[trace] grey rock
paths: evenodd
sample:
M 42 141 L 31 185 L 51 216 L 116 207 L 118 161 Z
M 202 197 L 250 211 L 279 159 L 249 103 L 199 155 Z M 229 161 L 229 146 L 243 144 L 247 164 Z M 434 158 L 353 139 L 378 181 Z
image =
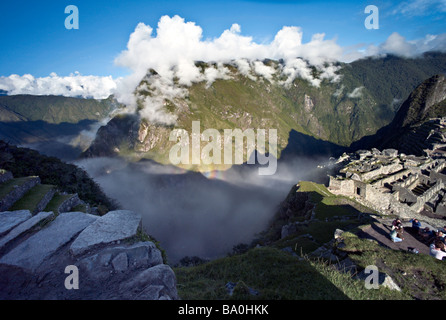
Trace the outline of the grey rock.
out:
M 340 229 L 336 229 L 334 233 L 334 239 L 336 240 L 340 238 L 341 238 L 341 237 L 344 232 L 344 231 Z
M 282 239 L 288 236 L 297 232 L 297 224 L 293 223 L 289 223 L 291 224 L 284 225 L 281 230 L 281 239 Z
M 298 256 L 298 254 L 290 247 L 286 247 L 281 250 L 285 252 L 286 252 L 299 259 L 300 260 L 305 260 L 302 257 Z
M 161 252 L 156 247 L 154 243 L 150 242 L 141 242 L 130 246 L 108 247 L 90 256 L 84 258 L 79 262 L 79 266 L 92 278 L 98 280 L 104 280 L 108 278 L 113 270 L 119 271 L 134 270 L 140 268 L 149 268 L 163 263 Z M 120 255 L 125 255 L 126 267 L 123 258 L 122 262 L 122 266 L 119 262 L 122 257 L 115 261 L 115 259 Z
M 128 257 L 126 253 L 124 252 L 122 252 L 116 256 L 112 261 L 112 264 L 115 271 L 122 272 L 128 269 Z
M 40 212 L 45 209 L 48 204 L 52 199 L 54 196 L 56 192 L 56 188 L 52 188 L 45 194 L 39 202 L 36 207 L 33 211 L 33 214 Z M 65 211 L 68 212 L 69 210 Z
M 110 253 L 105 253 L 101 255 L 99 255 L 99 263 L 104 266 L 108 266 L 110 263 L 111 258 L 112 260 L 112 254 Z
M 107 279 L 112 275 L 113 271 L 110 261 L 112 257 L 111 258 L 111 254 L 105 254 L 103 255 L 99 254 L 95 254 L 84 258 L 80 261 L 77 264 L 83 274 L 87 275 L 92 281 L 97 282 L 105 281 Z
M 62 202 L 57 209 L 58 212 L 67 212 L 78 205 L 85 205 L 85 202 L 81 200 L 80 199 L 77 193 L 75 194 L 74 194 L 70 197 Z
M 0 240 L 0 252 L 4 249 L 6 245 L 21 235 L 25 233 L 31 229 L 43 220 L 52 218 L 55 214 L 52 212 L 41 212 L 36 215 L 30 218 L 17 226 L 2 238 Z
M 163 263 L 162 255 L 160 251 L 153 242 L 147 241 L 149 242 L 144 242 L 138 243 L 127 248 L 126 247 L 126 252 L 129 258 L 129 260 L 134 266 L 138 267 L 142 266 L 146 268 L 161 264 Z
M 237 284 L 238 283 L 231 282 L 227 282 L 225 286 L 227 290 L 228 294 L 228 295 L 232 296 L 234 290 Z
M 178 296 L 176 288 L 176 281 L 175 274 L 169 266 L 162 264 L 145 270 L 136 275 L 127 282 L 121 284 L 119 290 L 123 299 L 132 299 L 136 298 L 140 299 L 157 300 L 161 297 L 169 297 L 176 300 Z
M 168 298 L 168 296 L 164 295 L 163 292 L 164 286 L 158 285 L 149 285 L 142 290 L 143 291 L 138 292 L 135 296 L 130 299 L 134 300 L 173 300 Z
M 12 179 L 13 179 L 13 176 L 11 172 L 9 171 L 0 170 L 0 183 L 3 183 Z
M 79 212 L 70 212 L 60 214 L 50 225 L 29 238 L 20 244 L 0 259 L 1 264 L 13 265 L 33 271 L 38 268 L 41 263 L 74 238 L 78 234 L 89 225 L 95 221 L 99 217 Z
M 383 286 L 388 288 L 391 290 L 401 291 L 401 289 L 394 281 L 390 276 L 385 273 L 381 272 L 379 272 L 378 281 L 380 286 Z M 364 270 L 359 273 L 358 274 L 356 278 L 363 281 L 367 279 L 367 277 L 371 274 L 366 274 Z
M 334 265 L 335 268 L 342 272 L 348 273 L 352 274 L 352 275 L 356 273 L 357 269 L 357 267 L 355 263 L 350 259 L 349 258 L 345 258 L 345 259 L 335 264 Z
M 229 296 L 232 296 L 235 288 L 237 285 L 237 283 L 229 282 L 225 285 L 225 286 Z M 247 291 L 248 289 L 249 294 L 255 296 L 260 294 L 259 291 L 256 290 L 249 287 L 246 287 Z
M 8 232 L 12 229 L 32 216 L 29 210 L 20 210 L 18 211 L 12 211 L 0 212 L 0 235 L 2 235 Z
M 38 177 L 28 177 L 24 183 L 20 185 L 14 185 L 12 189 L 12 190 L 1 199 L 0 200 L 0 211 L 5 211 L 9 209 L 14 203 L 20 199 L 31 189 L 36 185 L 40 183 L 40 178 Z
M 136 235 L 139 226 L 141 222 L 141 217 L 139 214 L 126 210 L 118 210 L 110 212 L 99 218 L 81 233 L 72 244 L 70 248 L 71 253 L 76 256 L 80 255 L 100 245 L 107 245 L 119 240 L 122 240 L 130 238 Z
M 332 262 L 336 262 L 340 259 L 335 255 L 333 254 L 331 249 L 326 248 L 325 246 L 321 246 L 310 254 L 312 256 L 320 258 L 326 259 Z
M 384 149 L 382 152 L 383 155 L 390 157 L 396 157 L 398 154 L 398 150 L 394 149 Z

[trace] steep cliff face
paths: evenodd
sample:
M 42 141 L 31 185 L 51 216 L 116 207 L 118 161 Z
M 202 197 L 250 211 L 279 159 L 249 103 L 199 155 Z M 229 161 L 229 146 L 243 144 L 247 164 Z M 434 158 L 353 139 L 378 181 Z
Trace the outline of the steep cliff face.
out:
M 421 155 L 425 152 L 422 150 L 429 147 L 429 138 L 436 138 L 433 134 L 437 126 L 434 122 L 428 120 L 432 118 L 440 118 L 446 116 L 446 80 L 444 75 L 435 75 L 421 83 L 408 97 L 403 103 L 395 116 L 394 120 L 387 126 L 382 128 L 374 135 L 363 139 L 353 144 L 352 149 L 377 147 L 379 149 L 393 148 L 407 154 Z
M 412 92 L 408 98 L 402 105 L 392 122 L 392 128 L 402 128 L 419 124 L 430 118 L 439 117 L 446 115 L 446 109 L 444 104 L 440 104 L 446 99 L 446 78 L 442 75 L 435 75 L 422 83 Z
M 117 155 L 127 150 L 134 150 L 138 136 L 140 125 L 140 119 L 137 115 L 131 114 L 124 114 L 115 117 L 105 126 L 100 127 L 92 144 L 84 153 L 84 157 L 104 157 Z

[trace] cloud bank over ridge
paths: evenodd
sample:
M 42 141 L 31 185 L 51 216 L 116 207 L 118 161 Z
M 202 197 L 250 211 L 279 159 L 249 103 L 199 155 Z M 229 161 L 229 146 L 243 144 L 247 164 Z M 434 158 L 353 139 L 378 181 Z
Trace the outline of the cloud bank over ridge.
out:
M 51 73 L 48 77 L 44 77 L 36 78 L 28 73 L 22 76 L 14 74 L 7 77 L 0 77 L 0 90 L 7 91 L 9 95 L 27 94 L 32 95 L 59 95 L 73 97 L 104 99 L 117 90 L 120 79 L 114 79 L 110 76 L 105 77 L 97 76 L 84 76 L 75 71 L 75 73 L 64 77 L 59 76 L 55 73 Z
M 393 54 L 405 57 L 414 57 L 428 51 L 446 51 L 446 33 L 438 35 L 426 35 L 425 38 L 408 41 L 396 32 L 390 35 L 386 41 L 378 45 L 359 45 L 349 51 L 337 44 L 336 39 L 325 39 L 325 34 L 314 34 L 308 42 L 302 42 L 303 32 L 299 26 L 284 26 L 269 43 L 256 43 L 251 36 L 242 35 L 240 25 L 234 24 L 217 38 L 203 39 L 203 29 L 193 22 L 188 22 L 179 16 L 162 16 L 156 29 L 140 22 L 130 36 L 126 49 L 119 54 L 115 60 L 115 65 L 127 68 L 132 73 L 124 78 L 115 79 L 111 77 L 85 76 L 76 73 L 64 78 L 52 73 L 49 77 L 35 78 L 31 75 L 0 77 L 0 89 L 12 94 L 58 95 L 88 97 L 102 99 L 114 94 L 120 102 L 126 104 L 130 110 L 135 110 L 137 103 L 142 97 L 134 96 L 135 89 L 151 68 L 160 76 L 149 83 L 150 89 L 170 99 L 184 95 L 186 88 L 194 83 L 204 81 L 208 87 L 217 79 L 227 79 L 231 77 L 230 71 L 224 64 L 233 64 L 240 73 L 254 80 L 262 78 L 272 82 L 280 77 L 279 84 L 290 85 L 296 77 L 304 78 L 317 87 L 324 78 L 335 82 L 339 79 L 335 62 L 348 62 L 365 57 L 387 54 Z M 162 113 L 163 99 L 148 99 L 144 96 L 142 115 L 153 121 L 174 122 L 174 119 L 166 120 Z M 281 60 L 282 64 L 277 67 L 262 63 L 266 59 Z M 197 61 L 213 63 L 204 71 L 195 65 Z M 310 66 L 316 67 L 321 73 L 318 79 L 314 78 Z

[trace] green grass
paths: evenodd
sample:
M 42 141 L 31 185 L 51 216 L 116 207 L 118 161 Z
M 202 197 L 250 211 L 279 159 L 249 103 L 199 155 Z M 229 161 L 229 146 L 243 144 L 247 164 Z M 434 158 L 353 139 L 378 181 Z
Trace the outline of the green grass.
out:
M 292 203 L 309 201 L 314 205 L 315 219 L 310 221 L 307 213 L 308 205 L 304 206 L 304 209 L 291 209 L 294 210 L 291 216 L 283 217 L 278 212 L 267 230 L 262 235 L 258 242 L 260 244 L 268 244 L 280 248 L 290 247 L 297 253 L 303 252 L 305 254 L 310 253 L 332 239 L 335 230 L 338 229 L 348 230 L 373 221 L 371 216 L 363 215 L 359 216 L 360 213 L 376 214 L 376 212 L 364 206 L 349 198 L 332 194 L 324 185 L 306 181 L 301 181 L 298 185 L 292 188 L 285 201 L 287 203 Z M 283 226 L 297 221 L 300 222 L 306 222 L 297 226 L 297 231 L 283 239 L 280 239 Z M 314 238 L 311 240 L 307 237 L 302 236 L 308 234 Z M 305 212 L 306 217 L 302 216 Z
M 361 223 L 357 220 L 348 220 L 346 221 L 313 221 L 308 223 L 308 226 L 300 225 L 297 232 L 289 236 L 279 240 L 273 243 L 273 246 L 280 248 L 291 247 L 295 252 L 299 254 L 301 253 L 308 254 L 331 240 L 336 229 L 353 228 Z M 310 233 L 314 240 L 302 236 Z
M 14 188 L 14 186 L 21 186 L 34 177 L 22 177 L 20 178 L 15 178 L 7 181 L 0 185 L 0 199 L 1 199 L 11 192 Z
M 53 189 L 56 188 L 52 185 L 46 185 L 38 184 L 30 190 L 9 209 L 12 210 L 30 210 L 28 211 L 33 212 L 36 210 L 37 206 L 44 196 Z
M 315 211 L 316 215 L 315 218 L 323 220 L 335 216 L 354 216 L 361 212 L 366 212 L 372 214 L 378 214 L 377 212 L 360 204 L 354 200 L 346 197 L 332 194 L 324 185 L 306 181 L 302 181 L 299 183 L 300 187 L 298 192 L 310 192 L 312 201 L 317 204 Z
M 307 254 L 312 252 L 320 247 L 321 243 L 307 237 L 303 237 L 300 235 L 292 235 L 275 242 L 273 246 L 282 249 L 290 246 L 292 250 L 298 254 Z
M 69 211 L 73 212 L 81 212 L 86 213 L 87 211 L 87 206 L 84 204 L 80 204 L 74 207 Z
M 370 223 L 374 220 L 372 216 L 364 215 L 359 216 L 359 213 L 368 213 L 372 215 L 377 213 L 349 198 L 332 194 L 324 185 L 306 181 L 301 181 L 296 187 L 292 188 L 285 202 L 303 202 L 307 199 L 314 204 L 315 220 L 305 220 L 301 211 L 294 212 L 293 215 L 284 218 L 277 214 L 271 223 L 270 228 L 263 232 L 261 237 L 257 243 L 264 245 L 266 244 L 280 249 L 290 247 L 296 254 L 309 254 L 332 239 L 336 229 L 351 230 L 365 224 Z M 296 231 L 281 240 L 281 230 L 283 226 L 297 221 L 302 222 L 296 226 Z M 304 197 L 298 196 L 300 192 Z M 305 236 L 309 234 L 312 238 Z
M 60 194 L 56 194 L 50 202 L 49 202 L 44 211 L 48 211 L 47 212 L 51 211 L 55 213 L 56 214 L 58 214 L 58 209 L 62 203 L 71 197 L 73 196 L 71 194 L 65 195 Z
M 298 225 L 295 233 L 283 239 L 259 239 L 268 244 L 260 248 L 253 248 L 242 254 L 230 256 L 192 267 L 173 268 L 177 278 L 177 288 L 181 299 L 272 299 L 290 299 L 294 300 L 313 299 L 394 300 L 419 299 L 445 299 L 446 276 L 444 274 L 444 263 L 426 255 L 419 255 L 388 249 L 380 246 L 377 242 L 360 238 L 355 234 L 374 219 L 351 219 L 347 220 L 319 219 Z M 380 272 L 388 273 L 403 291 L 399 292 L 381 286 L 377 289 L 366 289 L 364 281 L 355 279 L 352 274 L 339 271 L 333 264 L 322 259 L 311 259 L 306 255 L 333 239 L 333 233 L 337 229 L 350 230 L 342 234 L 346 246 L 335 249 L 351 258 L 359 272 L 371 264 L 377 266 Z M 330 193 L 325 186 L 305 181 L 299 183 L 299 188 L 293 188 L 287 199 L 297 200 L 292 196 L 299 192 L 307 193 L 316 206 L 315 210 L 320 216 L 330 218 L 344 209 L 344 202 L 351 199 L 336 196 Z M 229 282 L 238 283 L 233 296 L 228 295 L 224 285 Z M 375 212 L 351 200 L 351 207 L 372 214 Z M 300 258 L 283 251 L 284 247 L 291 247 Z M 261 293 L 257 296 L 252 296 L 247 292 L 246 286 Z M 272 223 L 275 227 L 286 224 L 286 220 L 278 219 Z M 316 208 L 323 205 L 322 212 Z M 292 220 L 297 217 L 287 217 Z M 265 233 L 268 237 L 272 233 Z
M 402 299 L 402 295 L 383 288 L 376 290 L 366 290 L 363 282 L 352 279 L 349 275 L 341 273 L 323 262 L 305 259 L 301 260 L 277 249 L 265 247 L 250 250 L 244 254 L 218 259 L 208 263 L 194 267 L 174 269 L 177 279 L 177 288 L 181 299 L 265 299 L 276 300 L 281 299 L 300 300 L 304 299 L 331 300 L 366 299 Z M 250 295 L 243 290 L 236 290 L 233 296 L 228 295 L 224 285 L 229 282 L 235 282 L 259 291 L 260 295 L 254 296 Z
M 86 171 L 72 164 L 67 164 L 56 158 L 42 155 L 36 151 L 31 149 L 16 147 L 0 140 L 0 160 L 2 169 L 9 171 L 17 178 L 34 176 L 38 176 L 43 184 L 55 185 L 62 192 L 72 194 L 77 193 L 79 198 L 93 206 L 105 205 L 110 210 L 116 209 L 118 206 L 115 202 L 107 197 L 97 183 L 89 177 Z
M 408 253 L 383 247 L 374 241 L 359 238 L 352 232 L 343 233 L 344 242 L 346 246 L 340 250 L 347 252 L 350 258 L 358 267 L 363 268 L 370 265 L 374 265 L 378 267 L 379 271 L 389 274 L 402 290 L 402 294 L 415 299 L 428 300 L 446 299 L 446 276 L 444 272 L 445 262 L 437 260 L 429 255 Z

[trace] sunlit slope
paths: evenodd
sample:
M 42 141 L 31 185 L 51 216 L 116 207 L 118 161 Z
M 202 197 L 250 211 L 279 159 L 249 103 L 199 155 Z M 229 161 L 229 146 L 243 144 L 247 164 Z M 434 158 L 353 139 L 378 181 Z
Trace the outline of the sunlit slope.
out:
M 136 159 L 149 158 L 164 163 L 169 163 L 169 151 L 176 142 L 169 141 L 169 136 L 173 129 L 183 129 L 191 134 L 193 121 L 199 121 L 201 132 L 210 128 L 217 129 L 222 135 L 224 129 L 273 129 L 277 130 L 278 157 L 288 143 L 289 133 L 293 130 L 342 146 L 347 146 L 365 136 L 374 134 L 377 130 L 391 122 L 399 105 L 418 83 L 433 74 L 446 71 L 446 54 L 430 54 L 423 58 L 411 59 L 388 57 L 362 60 L 347 64 L 338 64 L 339 80 L 323 79 L 318 87 L 298 77 L 288 86 L 283 85 L 284 77 L 278 72 L 269 80 L 259 76 L 256 80 L 239 73 L 236 67 L 227 65 L 231 72 L 229 78 L 217 80 L 210 84 L 203 81 L 184 88 L 187 92 L 186 96 L 164 98 L 163 109 L 166 114 L 175 115 L 177 119 L 174 125 L 157 124 L 137 116 L 129 116 L 121 115 L 99 130 L 96 140 L 87 152 L 85 156 L 116 155 L 128 156 Z M 147 89 L 152 77 L 159 76 L 151 70 L 134 92 L 139 98 L 138 109 L 146 97 L 153 97 L 156 93 Z M 280 61 L 266 61 L 268 65 L 280 70 Z M 312 74 L 316 79 L 321 74 L 315 67 Z M 208 64 L 200 63 L 201 67 L 206 68 Z

